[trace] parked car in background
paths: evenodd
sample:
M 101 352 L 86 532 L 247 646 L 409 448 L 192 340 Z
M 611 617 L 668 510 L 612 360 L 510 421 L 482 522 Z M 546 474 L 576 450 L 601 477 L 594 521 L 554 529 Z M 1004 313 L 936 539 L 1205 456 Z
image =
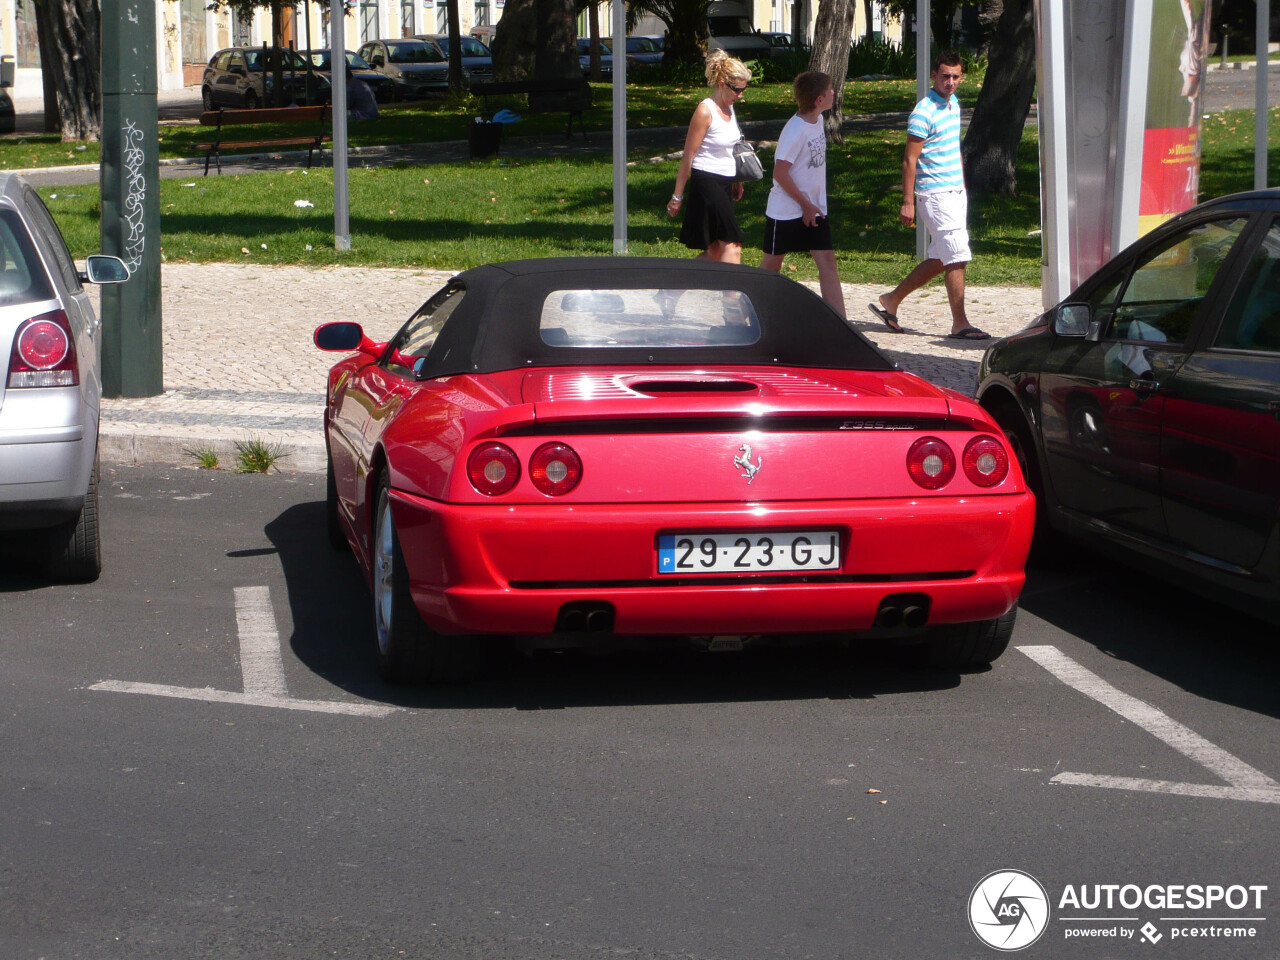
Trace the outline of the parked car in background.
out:
M 649 67 L 661 65 L 664 54 L 664 49 L 660 38 L 656 39 L 645 36 L 628 36 L 626 40 L 626 48 L 628 60 L 628 66 Z
M 745 5 L 734 0 L 715 0 L 708 5 L 709 46 L 713 49 L 722 49 L 741 60 L 750 61 L 772 57 L 772 47 L 769 41 L 760 34 L 752 24 L 750 11 Z
M 442 52 L 433 43 L 418 39 L 382 40 L 366 42 L 356 52 L 375 71 L 391 78 L 395 84 L 397 99 L 415 99 L 447 93 L 449 88 L 448 64 Z
M 274 105 L 275 57 L 281 62 L 284 97 L 286 104 L 320 104 L 330 102 L 329 80 L 314 70 L 309 61 L 289 49 L 266 47 L 234 47 L 218 51 L 210 59 L 204 71 L 201 90 L 203 107 L 207 110 L 229 107 L 255 108 Z
M 488 47 L 492 45 L 494 37 L 496 33 L 496 26 L 487 24 L 474 25 L 469 31 L 469 35 L 474 38 L 479 40 Z
M 794 53 L 806 53 L 810 52 L 810 45 L 803 43 L 798 43 L 793 35 L 789 33 L 771 31 L 761 32 L 760 36 L 770 42 L 772 56 L 783 56 Z
M 1038 499 L 1040 529 L 1068 534 L 1114 550 L 1148 570 L 1167 572 L 1180 582 L 1280 622 L 1280 190 L 1221 197 L 1186 211 L 1128 247 L 1023 332 L 990 345 L 980 366 L 978 397 L 1008 436 Z
M 474 82 L 487 82 L 493 79 L 492 53 L 484 43 L 469 36 L 461 36 L 460 41 L 464 79 L 468 85 Z M 449 35 L 430 35 L 418 37 L 435 45 L 447 61 L 450 55 Z
M 0 133 L 13 133 L 16 129 L 16 110 L 8 90 L 0 87 Z
M 611 78 L 613 70 L 613 60 L 611 48 L 605 39 L 599 40 L 601 74 L 603 78 Z M 579 37 L 577 43 L 579 56 L 580 68 L 585 76 L 590 76 L 591 65 L 590 60 L 590 48 L 591 42 L 589 38 Z
M 359 55 L 352 51 L 345 51 L 346 59 L 354 77 L 368 84 L 378 102 L 392 102 L 396 96 L 395 81 L 390 77 L 373 70 Z M 328 80 L 330 75 L 331 51 L 327 49 L 301 51 L 300 55 L 310 61 L 316 71 L 323 75 Z
M 314 334 L 318 348 L 348 353 L 329 372 L 324 419 L 328 463 L 326 508 L 330 542 L 353 553 L 373 594 L 374 654 L 382 674 L 392 681 L 457 679 L 479 668 L 488 636 L 513 634 L 543 647 L 601 646 L 661 636 L 677 642 L 738 645 L 839 630 L 849 642 L 913 644 L 930 663 L 955 669 L 983 667 L 1003 653 L 1013 628 L 1036 509 L 1002 432 L 975 401 L 905 373 L 805 287 L 773 272 L 688 259 L 585 257 L 498 263 L 464 271 L 435 293 L 387 340 L 372 341 L 357 322 L 324 323 Z
M 8 363 L 0 383 L 0 538 L 7 553 L 14 551 L 51 579 L 81 582 L 97 579 L 101 566 L 99 507 L 98 428 L 101 395 L 99 322 L 83 286 L 85 282 L 106 283 L 127 280 L 128 271 L 119 257 L 89 256 L 84 274 L 78 271 L 54 220 L 34 190 L 19 175 L 0 173 L 0 340 Z

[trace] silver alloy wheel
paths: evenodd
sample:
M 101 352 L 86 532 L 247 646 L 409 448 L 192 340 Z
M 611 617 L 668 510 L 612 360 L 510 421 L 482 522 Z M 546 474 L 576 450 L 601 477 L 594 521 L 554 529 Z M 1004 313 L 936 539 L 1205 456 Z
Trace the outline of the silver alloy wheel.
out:
M 377 518 L 372 552 L 372 588 L 374 601 L 375 623 L 379 652 L 385 657 L 389 652 L 392 612 L 393 608 L 394 546 L 394 530 L 388 495 L 384 489 L 379 497 Z

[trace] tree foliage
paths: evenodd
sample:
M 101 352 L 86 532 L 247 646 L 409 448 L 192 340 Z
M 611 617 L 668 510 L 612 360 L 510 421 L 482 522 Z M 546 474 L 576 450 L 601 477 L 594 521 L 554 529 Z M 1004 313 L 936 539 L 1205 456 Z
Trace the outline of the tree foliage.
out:
M 664 23 L 667 32 L 664 54 L 664 63 L 682 63 L 697 64 L 703 61 L 708 38 L 708 10 L 711 0 L 633 0 L 627 6 L 627 19 L 628 29 L 632 28 L 642 15 L 649 14 L 658 18 Z

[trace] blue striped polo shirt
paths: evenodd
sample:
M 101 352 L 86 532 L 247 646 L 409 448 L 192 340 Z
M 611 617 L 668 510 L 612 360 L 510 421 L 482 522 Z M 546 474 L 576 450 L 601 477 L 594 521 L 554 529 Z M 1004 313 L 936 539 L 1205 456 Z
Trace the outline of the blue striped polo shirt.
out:
M 919 194 L 958 189 L 964 190 L 964 183 L 960 145 L 960 108 L 956 96 L 945 99 L 931 88 L 926 97 L 919 102 L 911 113 L 908 123 L 908 133 L 924 140 L 916 169 L 914 191 Z

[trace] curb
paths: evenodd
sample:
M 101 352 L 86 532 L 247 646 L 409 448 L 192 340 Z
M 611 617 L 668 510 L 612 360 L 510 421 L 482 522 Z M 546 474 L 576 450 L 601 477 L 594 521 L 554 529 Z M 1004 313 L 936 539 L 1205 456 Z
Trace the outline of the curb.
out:
M 235 465 L 237 453 L 235 441 L 202 439 L 198 437 L 184 438 L 154 434 L 118 433 L 110 431 L 110 423 L 102 422 L 98 443 L 99 455 L 103 463 L 131 466 L 151 465 L 192 467 L 196 465 L 189 451 L 192 447 L 212 448 L 223 465 Z M 289 441 L 278 441 L 263 435 L 263 441 L 279 448 L 279 459 L 275 467 L 276 471 L 321 474 L 326 471 L 326 453 L 323 441 L 319 436 L 313 442 L 296 438 Z

